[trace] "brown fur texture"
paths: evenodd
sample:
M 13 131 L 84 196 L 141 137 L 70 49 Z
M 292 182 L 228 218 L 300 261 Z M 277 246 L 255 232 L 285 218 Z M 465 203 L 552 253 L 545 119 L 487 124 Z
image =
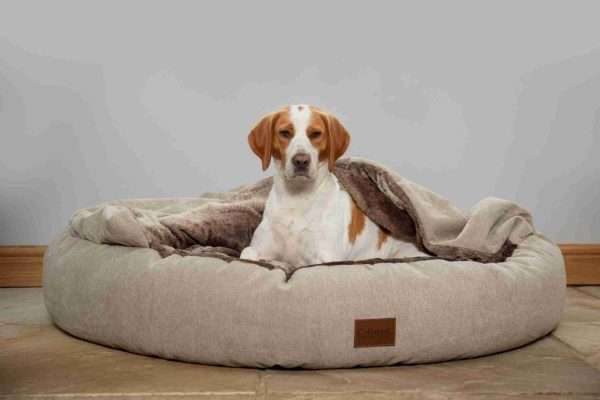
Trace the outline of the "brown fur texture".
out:
M 383 228 L 380 227 L 378 232 L 377 249 L 381 249 L 381 248 L 386 241 L 389 235 L 387 231 Z
M 502 262 L 524 238 L 535 232 L 530 214 L 513 202 L 492 197 L 483 199 L 466 215 L 444 198 L 376 163 L 356 158 L 345 158 L 337 161 L 334 172 L 343 188 L 350 194 L 358 210 L 382 228 L 382 232 L 398 239 L 413 238 L 421 250 L 437 257 L 450 260 L 472 260 L 482 262 Z M 250 243 L 254 231 L 261 220 L 266 200 L 272 185 L 270 177 L 253 184 L 222 193 L 206 194 L 196 199 L 183 200 L 179 206 L 172 209 L 128 207 L 112 201 L 92 208 L 78 210 L 70 220 L 71 234 L 99 243 L 154 248 L 164 257 L 172 254 L 235 257 Z
M 350 243 L 354 244 L 357 237 L 361 234 L 364 229 L 365 225 L 365 216 L 351 199 L 351 218 L 350 222 L 348 226 L 348 238 Z

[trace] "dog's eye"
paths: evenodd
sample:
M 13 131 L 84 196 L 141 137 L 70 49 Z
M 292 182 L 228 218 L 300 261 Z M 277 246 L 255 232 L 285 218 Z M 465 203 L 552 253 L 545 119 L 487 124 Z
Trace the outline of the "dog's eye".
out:
M 321 132 L 319 131 L 314 131 L 309 135 L 310 139 L 317 139 L 321 136 Z
M 287 130 L 282 130 L 278 132 L 280 136 L 286 139 L 292 138 L 291 137 L 291 132 Z

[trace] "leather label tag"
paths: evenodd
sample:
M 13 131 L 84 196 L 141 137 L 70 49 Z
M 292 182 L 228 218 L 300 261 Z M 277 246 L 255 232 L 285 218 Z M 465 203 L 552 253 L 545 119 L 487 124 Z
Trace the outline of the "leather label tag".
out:
M 378 319 L 361 319 L 355 320 L 354 335 L 354 348 L 367 347 L 395 346 L 396 326 L 396 318 L 380 318 Z

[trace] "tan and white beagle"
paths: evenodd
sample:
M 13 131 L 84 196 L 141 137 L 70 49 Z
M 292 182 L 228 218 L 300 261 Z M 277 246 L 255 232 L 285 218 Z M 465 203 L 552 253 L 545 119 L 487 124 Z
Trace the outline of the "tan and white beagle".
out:
M 414 243 L 397 240 L 363 214 L 346 191 L 340 185 L 336 177 L 332 172 L 337 159 L 344 154 L 350 142 L 350 136 L 336 117 L 313 106 L 293 105 L 263 117 L 249 134 L 248 141 L 252 150 L 261 159 L 263 171 L 268 168 L 272 158 L 277 168 L 273 185 L 267 200 L 262 220 L 254 233 L 250 246 L 245 248 L 241 254 L 241 258 L 256 260 L 269 260 L 282 261 L 296 266 L 334 261 L 420 256 L 425 254 L 419 251 Z

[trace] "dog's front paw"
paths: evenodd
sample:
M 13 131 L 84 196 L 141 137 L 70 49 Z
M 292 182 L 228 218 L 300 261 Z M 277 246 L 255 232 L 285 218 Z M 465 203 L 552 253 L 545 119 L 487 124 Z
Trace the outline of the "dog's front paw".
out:
M 258 261 L 259 257 L 259 256 L 255 249 L 249 246 L 244 249 L 243 250 L 240 255 L 240 258 L 243 259 Z

